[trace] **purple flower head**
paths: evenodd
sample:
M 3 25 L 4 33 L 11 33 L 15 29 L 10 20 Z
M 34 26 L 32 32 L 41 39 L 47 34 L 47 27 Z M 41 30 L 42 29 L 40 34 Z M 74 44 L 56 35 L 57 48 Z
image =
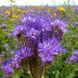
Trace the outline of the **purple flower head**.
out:
M 17 50 L 15 56 L 14 55 L 14 60 L 21 61 L 23 59 L 28 58 L 26 57 L 31 57 L 33 54 L 33 50 L 31 48 L 25 47 L 20 48 L 22 49 Z
M 24 15 L 22 21 L 24 23 L 31 22 L 29 23 L 33 23 L 37 20 L 34 18 L 34 14 L 31 15 L 27 14 L 28 15 Z
M 75 25 L 78 25 L 78 22 L 74 22 Z
M 3 78 L 1 75 L 0 78 Z
M 43 63 L 44 62 L 53 61 L 54 56 L 59 54 L 59 53 L 63 51 L 63 49 L 58 41 L 54 38 L 51 39 L 46 41 L 43 41 L 41 44 L 40 42 L 38 46 L 39 56 Z
M 12 59 L 8 58 L 7 58 L 4 63 L 4 65 L 10 64 L 12 61 Z
M 73 54 L 73 56 L 72 54 L 68 60 L 67 58 L 67 63 L 69 63 L 69 64 L 73 62 L 73 63 L 77 63 L 78 61 L 78 50 L 75 50 Z
M 17 50 L 15 56 L 13 58 L 13 62 L 12 63 L 14 67 L 15 68 L 19 68 L 21 63 L 22 63 L 23 60 L 27 59 L 27 58 L 32 56 L 33 54 L 33 50 L 31 48 L 25 47 L 20 48 L 22 49 Z
M 77 61 L 78 63 L 78 50 L 75 50 L 73 55 L 71 56 L 69 60 L 76 63 Z
M 74 55 L 72 55 L 69 60 L 76 63 L 78 60 L 78 58 Z
M 16 26 L 14 31 L 13 34 L 15 36 L 18 38 L 20 38 L 23 34 L 25 36 L 26 31 L 28 30 L 28 26 L 21 25 L 17 25 L 19 26 Z
M 8 74 L 13 74 L 14 70 L 14 68 L 19 68 L 22 61 L 23 60 L 27 58 L 32 56 L 33 54 L 33 52 L 30 48 L 24 47 L 20 49 L 16 51 L 16 52 L 15 56 L 11 59 L 10 58 L 6 59 L 3 66 L 2 67 L 5 73 Z M 8 70 L 7 71 L 7 69 L 8 69 Z
M 33 39 L 37 37 L 39 37 L 37 36 L 41 33 L 39 31 L 33 28 L 32 28 L 28 31 L 26 31 L 26 37 L 33 38 Z
M 9 63 L 8 65 L 4 66 L 3 67 L 4 72 L 9 75 L 12 74 L 13 74 L 14 70 L 10 65 Z
M 45 31 L 51 31 L 52 30 L 51 19 L 46 20 L 48 19 L 47 18 L 43 18 L 46 16 L 42 17 L 41 16 L 40 21 L 42 25 L 42 29 L 40 30 Z
M 66 27 L 67 25 L 63 22 L 57 19 L 56 19 L 53 24 L 53 28 L 57 33 L 57 29 L 59 32 L 60 30 L 64 33 L 68 31 Z
M 11 75 L 9 74 L 13 74 L 14 70 L 12 66 L 12 59 L 8 58 L 5 60 L 3 67 L 2 65 L 3 70 L 5 73 Z
M 32 27 L 38 30 L 41 29 L 40 16 L 37 15 L 33 13 L 29 14 L 31 13 L 24 15 L 22 20 L 23 24 L 27 25 L 28 27 L 32 28 Z

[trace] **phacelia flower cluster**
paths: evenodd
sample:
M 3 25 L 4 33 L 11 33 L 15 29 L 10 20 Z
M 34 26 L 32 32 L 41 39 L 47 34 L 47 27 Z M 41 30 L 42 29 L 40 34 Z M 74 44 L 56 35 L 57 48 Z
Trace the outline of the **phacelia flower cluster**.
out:
M 13 34 L 17 40 L 19 44 L 21 39 L 21 42 L 20 47 L 17 51 L 16 49 L 15 55 L 10 59 L 12 59 L 10 63 L 4 64 L 3 68 L 6 73 L 9 74 L 13 73 L 13 69 L 16 68 L 20 68 L 21 65 L 23 60 L 25 60 L 29 58 L 32 59 L 31 57 L 35 57 L 34 56 L 41 60 L 41 65 L 45 65 L 49 62 L 53 62 L 56 55 L 57 55 L 63 52 L 64 50 L 59 41 L 60 38 L 63 38 L 63 34 L 66 32 L 67 32 L 66 24 L 62 21 L 57 19 L 54 21 L 53 22 L 49 13 L 49 15 L 44 13 L 45 14 L 41 14 L 29 13 L 30 14 L 25 14 L 22 19 L 21 21 L 22 23 L 21 25 L 17 25 L 14 30 Z M 8 60 L 7 62 L 9 62 Z M 7 69 L 9 70 L 6 70 Z

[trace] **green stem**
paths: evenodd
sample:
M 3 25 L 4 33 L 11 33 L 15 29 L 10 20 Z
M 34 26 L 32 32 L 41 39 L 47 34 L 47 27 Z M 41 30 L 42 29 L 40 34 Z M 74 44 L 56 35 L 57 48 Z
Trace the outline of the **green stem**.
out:
M 40 66 L 40 64 L 39 60 L 35 57 L 33 58 L 29 61 L 29 65 L 30 71 L 32 78 L 43 78 L 43 76 L 44 68 Z

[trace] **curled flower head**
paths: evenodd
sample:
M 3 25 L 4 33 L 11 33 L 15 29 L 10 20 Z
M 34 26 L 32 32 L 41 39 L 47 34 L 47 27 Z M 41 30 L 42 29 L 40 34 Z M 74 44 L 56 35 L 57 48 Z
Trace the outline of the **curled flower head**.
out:
M 38 48 L 39 56 L 44 64 L 44 62 L 54 61 L 52 60 L 54 60 L 54 56 L 59 54 L 59 53 L 63 51 L 63 49 L 60 44 L 61 43 L 57 43 L 59 42 L 55 39 L 57 38 L 52 38 L 52 39 L 45 41 L 44 40 L 41 44 L 40 42 L 38 46 L 39 50 Z
M 53 24 L 53 29 L 58 32 L 61 31 L 64 33 L 67 32 L 67 27 L 66 29 L 67 26 L 64 22 L 57 19 L 56 19 Z
M 18 38 L 20 38 L 23 34 L 25 36 L 26 31 L 28 28 L 27 27 L 22 25 L 19 25 L 15 27 L 15 32 L 14 30 L 13 35 L 17 37 Z
M 13 74 L 14 70 L 10 65 L 9 63 L 9 65 L 5 65 L 3 68 L 6 74 L 10 75 Z
M 31 57 L 33 54 L 33 50 L 31 48 L 25 47 L 20 48 L 22 49 L 17 50 L 15 55 L 14 58 L 16 61 L 22 61 L 20 60 L 24 59 L 28 57 Z

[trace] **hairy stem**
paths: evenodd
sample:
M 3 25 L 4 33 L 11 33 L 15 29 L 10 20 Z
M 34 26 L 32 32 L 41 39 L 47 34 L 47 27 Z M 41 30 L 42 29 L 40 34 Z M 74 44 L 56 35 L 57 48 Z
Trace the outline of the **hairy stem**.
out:
M 40 63 L 37 58 L 34 57 L 34 58 L 29 61 L 30 72 L 32 77 L 33 78 L 43 78 L 43 76 L 44 68 L 40 66 Z

